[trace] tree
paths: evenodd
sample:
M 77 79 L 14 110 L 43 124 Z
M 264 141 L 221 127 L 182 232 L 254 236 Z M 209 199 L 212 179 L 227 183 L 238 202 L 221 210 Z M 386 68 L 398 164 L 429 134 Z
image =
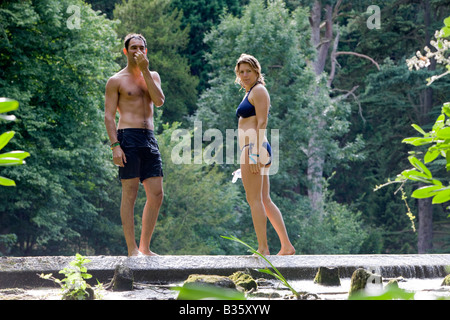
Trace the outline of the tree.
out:
M 239 15 L 243 5 L 249 2 L 246 0 L 217 0 L 213 1 L 207 0 L 188 1 L 180 0 L 171 0 L 171 7 L 183 11 L 182 26 L 184 28 L 189 26 L 189 42 L 182 54 L 187 57 L 192 73 L 199 78 L 199 82 L 198 89 L 199 93 L 203 92 L 206 88 L 208 84 L 208 75 L 211 71 L 205 59 L 205 54 L 210 52 L 208 46 L 204 41 L 205 35 L 210 31 L 212 27 L 218 24 L 223 13 L 226 12 L 235 15 Z
M 450 168 L 449 162 L 450 156 L 448 144 L 450 140 L 448 134 L 450 121 L 446 120 L 450 115 L 450 103 L 446 102 L 443 107 L 440 115 L 433 126 L 431 131 L 427 133 L 417 124 L 412 125 L 423 137 L 412 137 L 404 139 L 403 142 L 419 147 L 430 144 L 433 145 L 427 149 L 423 158 L 423 162 L 416 157 L 416 155 L 411 155 L 408 159 L 414 168 L 405 170 L 397 176 L 395 181 L 403 184 L 408 181 L 421 182 L 421 187 L 412 193 L 412 196 L 419 199 L 419 206 L 426 201 L 428 207 L 419 211 L 420 225 L 418 239 L 418 249 L 419 253 L 424 253 L 429 252 L 432 248 L 433 229 L 432 222 L 432 210 L 428 208 L 431 204 L 438 204 L 450 201 L 450 188 L 443 185 L 442 178 L 433 177 L 432 173 L 425 164 L 433 162 L 438 156 L 446 157 L 446 168 L 448 172 Z M 441 30 L 436 32 L 436 40 L 431 42 L 427 39 L 436 49 L 433 53 L 429 47 L 425 47 L 426 55 L 424 56 L 419 52 L 411 59 L 407 62 L 411 71 L 414 66 L 418 69 L 432 65 L 434 70 L 436 61 L 444 65 L 447 70 L 438 76 L 432 76 L 428 81 L 428 86 L 432 83 L 450 72 L 450 60 L 444 55 L 450 46 L 450 42 L 444 38 L 450 37 L 450 16 L 444 20 L 445 25 Z M 431 99 L 429 92 L 427 91 L 425 96 L 427 101 Z
M 45 0 L 40 2 L 22 1 L 4 1 L 0 6 L 0 21 L 2 25 L 0 37 L 0 96 L 14 97 L 21 105 L 16 122 L 6 124 L 7 128 L 16 132 L 15 139 L 8 144 L 8 149 L 25 148 L 30 154 L 26 166 L 6 168 L 5 173 L 16 181 L 18 188 L 14 190 L 7 189 L 0 194 L 0 207 L 1 233 L 16 234 L 17 242 L 11 251 L 17 254 L 50 253 L 71 253 L 73 248 L 83 249 L 86 244 L 102 236 L 112 238 L 103 226 L 107 225 L 114 230 L 114 224 L 103 210 L 102 205 L 112 202 L 105 190 L 114 178 L 102 113 L 104 89 L 107 78 L 119 68 L 114 61 L 117 55 L 118 40 L 112 22 L 94 12 L 82 1 L 59 1 Z M 109 244 L 114 249 L 114 239 Z
M 417 43 L 426 46 L 433 29 L 440 25 L 446 10 L 445 1 L 409 1 L 377 2 L 381 9 L 381 22 L 380 29 L 369 29 L 366 25 L 369 14 L 363 14 L 372 1 L 363 1 L 353 4 L 338 20 L 341 32 L 341 42 L 338 50 L 364 53 L 377 61 L 381 68 L 379 72 L 369 60 L 351 56 L 339 56 L 338 60 L 341 67 L 334 80 L 334 87 L 341 88 L 359 86 L 356 92 L 350 138 L 358 133 L 362 133 L 367 144 L 366 152 L 368 161 L 357 164 L 349 170 L 338 170 L 338 174 L 331 183 L 339 200 L 349 203 L 353 201 L 358 208 L 365 211 L 371 223 L 375 222 L 389 233 L 390 242 L 395 246 L 405 239 L 405 233 L 410 234 L 411 250 L 415 251 L 416 234 L 402 229 L 409 229 L 409 220 L 406 215 L 400 217 L 399 212 L 406 212 L 392 202 L 399 202 L 398 196 L 379 195 L 382 192 L 373 193 L 370 189 L 410 165 L 407 159 L 401 156 L 410 150 L 398 138 L 412 135 L 414 131 L 409 124 L 413 122 L 430 129 L 433 124 L 430 119 L 436 117 L 445 98 L 446 84 L 440 83 L 427 88 L 423 80 L 434 75 L 432 64 L 428 71 L 408 72 L 405 63 L 405 56 L 417 50 Z M 431 204 L 424 201 L 413 201 L 409 198 L 408 205 L 418 218 L 418 229 L 420 235 L 424 225 L 430 226 Z M 442 216 L 442 209 L 438 206 L 433 207 L 434 220 Z M 382 191 L 392 194 L 396 189 L 392 188 Z M 404 192 L 409 193 L 409 185 Z M 403 239 L 394 234 L 401 234 Z
M 320 79 L 326 76 L 324 73 L 327 61 L 330 60 L 331 67 L 327 80 L 323 79 L 317 82 L 318 84 L 312 93 L 314 99 L 323 102 L 317 104 L 315 109 L 309 114 L 309 122 L 314 124 L 315 130 L 311 132 L 308 143 L 307 151 L 308 161 L 307 173 L 309 185 L 308 188 L 308 195 L 315 210 L 322 211 L 323 201 L 323 179 L 326 159 L 329 154 L 322 132 L 327 131 L 327 111 L 330 107 L 330 104 L 336 108 L 345 108 L 345 104 L 340 101 L 344 100 L 356 90 L 357 86 L 350 90 L 344 95 L 331 98 L 331 88 L 336 72 L 336 57 L 340 54 L 349 54 L 371 59 L 371 58 L 365 55 L 352 52 L 347 52 L 337 51 L 339 44 L 340 37 L 339 26 L 334 24 L 339 13 L 342 0 L 332 1 L 323 1 L 315 0 L 311 8 L 311 13 L 309 19 L 311 30 L 311 38 L 313 47 L 316 51 L 315 59 L 311 62 L 311 66 L 317 78 Z M 361 148 L 362 144 L 362 140 L 358 138 L 353 146 L 357 148 L 353 152 Z M 325 31 L 321 32 L 323 19 Z

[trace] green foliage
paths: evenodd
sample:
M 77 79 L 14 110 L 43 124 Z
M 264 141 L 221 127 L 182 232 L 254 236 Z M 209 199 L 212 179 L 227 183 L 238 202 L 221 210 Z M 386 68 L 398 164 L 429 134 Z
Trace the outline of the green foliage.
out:
M 450 103 L 446 103 L 442 109 L 442 113 L 438 118 L 431 131 L 427 133 L 417 125 L 413 124 L 413 127 L 418 131 L 423 134 L 423 137 L 415 137 L 405 138 L 402 142 L 416 146 L 432 144 L 428 149 L 424 157 L 424 163 L 414 156 L 407 157 L 414 169 L 405 170 L 398 175 L 394 182 L 404 183 L 408 180 L 421 182 L 426 185 L 419 188 L 413 192 L 411 196 L 418 199 L 433 197 L 432 204 L 440 204 L 450 201 L 450 186 L 445 187 L 441 181 L 433 177 L 431 172 L 425 164 L 433 162 L 437 157 L 441 156 L 446 159 L 446 170 L 450 172 L 450 137 L 448 133 L 450 130 L 450 119 L 446 119 L 450 114 Z
M 284 214 L 284 218 L 290 235 L 292 235 L 292 242 L 297 251 L 302 254 L 359 254 L 379 245 L 380 239 L 374 238 L 369 238 L 372 231 L 363 222 L 361 212 L 355 212 L 345 205 L 340 204 L 332 200 L 332 193 L 326 189 L 325 194 L 326 198 L 325 202 L 324 211 L 321 215 L 317 212 L 310 209 L 309 200 L 304 196 L 294 201 L 285 200 L 283 204 L 280 200 L 280 209 Z M 371 251 L 368 253 L 380 253 Z
M 29 152 L 19 151 L 13 151 L 1 154 L 0 155 L 0 166 L 6 166 L 21 165 L 25 163 L 24 159 L 30 156 Z M 17 109 L 19 105 L 17 101 L 5 98 L 0 98 L 0 119 L 7 120 L 15 120 L 15 116 L 1 115 L 4 113 L 15 110 Z M 14 131 L 9 131 L 0 135 L 0 150 L 4 148 L 13 137 L 15 133 Z M 10 179 L 0 176 L 0 185 L 7 186 L 14 186 L 16 185 L 14 181 Z
M 91 261 L 79 254 L 76 254 L 76 258 L 69 263 L 71 267 L 66 267 L 58 272 L 66 277 L 61 280 L 54 277 L 50 274 L 45 275 L 41 273 L 40 277 L 43 279 L 51 280 L 60 285 L 63 293 L 63 300 L 80 300 L 93 299 L 94 297 L 90 296 L 94 292 L 87 289 L 91 287 L 87 284 L 86 280 L 92 278 L 91 274 L 87 273 L 87 268 L 83 265 Z
M 239 15 L 242 9 L 244 0 L 218 0 L 214 1 L 206 0 L 187 1 L 183 0 L 171 0 L 171 8 L 183 11 L 182 24 L 183 27 L 189 26 L 189 41 L 182 54 L 187 57 L 193 75 L 198 76 L 200 81 L 198 87 L 200 93 L 206 89 L 209 78 L 209 73 L 212 71 L 211 66 L 206 63 L 205 57 L 206 53 L 210 53 L 210 48 L 204 41 L 205 35 L 209 32 L 211 28 L 218 24 L 225 11 L 235 15 Z
M 445 167 L 447 172 L 450 171 L 450 103 L 446 102 L 443 106 L 440 114 L 429 132 L 425 132 L 418 124 L 412 124 L 413 128 L 423 136 L 419 137 L 410 137 L 406 138 L 401 142 L 418 147 L 432 144 L 427 150 L 423 158 L 423 162 L 413 155 L 408 157 L 409 161 L 414 168 L 402 171 L 393 182 L 388 182 L 388 184 L 394 182 L 403 184 L 408 181 L 415 181 L 420 182 L 424 185 L 413 192 L 411 196 L 418 199 L 428 198 L 432 197 L 432 204 L 441 204 L 450 201 L 450 186 L 444 186 L 440 179 L 434 178 L 431 172 L 425 165 L 434 161 L 441 155 L 446 161 Z M 447 24 L 441 31 L 436 41 L 441 42 L 441 46 L 448 46 L 448 41 L 444 43 L 442 37 L 446 37 L 445 29 L 449 23 L 450 17 L 443 21 Z M 436 45 L 438 50 L 435 54 L 427 54 L 427 58 L 423 57 L 424 61 L 439 53 L 439 45 Z M 440 62 L 450 66 L 442 55 Z M 410 69 L 416 63 L 409 61 Z M 425 65 L 419 64 L 417 68 L 423 67 Z M 434 81 L 428 80 L 428 86 Z M 421 151 L 416 154 L 423 154 Z
M 2 33 L 0 37 L 0 96 L 16 96 L 21 108 L 16 114 L 17 120 L 6 125 L 7 130 L 17 132 L 5 151 L 10 152 L 20 146 L 31 154 L 25 166 L 5 167 L 3 172 L 15 180 L 19 188 L 12 190 L 8 189 L 0 194 L 0 233 L 13 233 L 17 235 L 17 245 L 13 248 L 12 253 L 28 254 L 37 247 L 41 252 L 68 253 L 89 243 L 94 243 L 103 235 L 108 245 L 104 248 L 115 248 L 111 230 L 101 231 L 107 219 L 105 211 L 112 202 L 107 189 L 114 177 L 102 114 L 105 84 L 108 77 L 120 67 L 113 62 L 118 55 L 114 52 L 118 42 L 113 27 L 113 23 L 93 11 L 82 1 L 56 1 L 46 0 L 37 2 L 25 1 L 7 1 L 0 4 L 0 19 L 2 26 Z M 67 23 L 71 15 L 67 10 L 70 4 L 80 7 L 80 28 L 69 29 Z
M 175 287 L 170 290 L 178 291 L 179 293 L 177 297 L 177 300 L 235 300 L 245 300 L 245 294 L 241 292 L 234 290 L 225 288 L 221 288 L 210 285 L 193 283 L 189 283 L 179 287 Z

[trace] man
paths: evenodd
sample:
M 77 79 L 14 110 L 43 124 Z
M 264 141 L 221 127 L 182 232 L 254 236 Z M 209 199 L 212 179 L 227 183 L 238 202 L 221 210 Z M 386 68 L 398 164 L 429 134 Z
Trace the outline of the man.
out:
M 105 102 L 105 125 L 111 144 L 114 164 L 119 167 L 119 175 L 122 185 L 122 195 L 120 213 L 129 256 L 148 255 L 156 255 L 150 249 L 150 243 L 163 199 L 163 180 L 162 163 L 158 145 L 154 135 L 153 113 L 154 106 L 159 107 L 164 104 L 165 97 L 161 88 L 161 82 L 159 74 L 153 71 L 149 71 L 149 62 L 147 58 L 147 46 L 145 38 L 139 34 L 129 34 L 125 38 L 123 51 L 127 58 L 127 66 L 109 79 L 106 85 Z M 142 227 L 139 248 L 135 240 L 134 221 L 134 208 L 140 182 L 143 184 L 147 198 L 142 217 Z M 117 128 L 115 119 L 117 110 L 120 114 Z

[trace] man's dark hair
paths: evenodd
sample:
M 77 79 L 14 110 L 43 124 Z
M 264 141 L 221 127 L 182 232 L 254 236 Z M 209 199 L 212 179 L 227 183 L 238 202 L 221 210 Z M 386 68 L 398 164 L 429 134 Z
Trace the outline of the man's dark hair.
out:
M 145 48 L 147 48 L 147 44 L 146 40 L 143 35 L 134 33 L 131 33 L 127 35 L 124 40 L 124 47 L 128 50 L 130 40 L 134 38 L 136 38 L 141 39 L 144 43 Z

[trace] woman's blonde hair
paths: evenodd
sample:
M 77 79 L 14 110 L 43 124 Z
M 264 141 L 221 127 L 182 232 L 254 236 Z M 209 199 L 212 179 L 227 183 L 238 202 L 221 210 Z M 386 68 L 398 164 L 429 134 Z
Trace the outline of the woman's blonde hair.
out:
M 238 60 L 235 67 L 235 72 L 236 76 L 235 83 L 236 83 L 240 84 L 242 88 L 243 86 L 240 80 L 239 73 L 239 69 L 241 64 L 245 63 L 249 65 L 252 69 L 253 71 L 257 73 L 258 77 L 257 81 L 263 85 L 265 85 L 264 75 L 262 74 L 261 70 L 261 66 L 259 62 L 256 58 L 251 55 L 245 54 L 241 54 L 241 55 Z

